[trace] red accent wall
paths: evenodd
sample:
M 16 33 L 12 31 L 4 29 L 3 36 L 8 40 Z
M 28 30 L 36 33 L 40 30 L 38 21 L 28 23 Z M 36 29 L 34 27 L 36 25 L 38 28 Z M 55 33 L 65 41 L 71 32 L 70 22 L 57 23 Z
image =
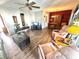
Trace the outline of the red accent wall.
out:
M 68 25 L 69 20 L 72 10 L 65 10 L 61 11 L 51 12 L 49 14 L 49 22 L 51 18 L 51 16 L 57 15 L 61 15 L 62 16 L 61 23 L 64 22 L 66 22 Z

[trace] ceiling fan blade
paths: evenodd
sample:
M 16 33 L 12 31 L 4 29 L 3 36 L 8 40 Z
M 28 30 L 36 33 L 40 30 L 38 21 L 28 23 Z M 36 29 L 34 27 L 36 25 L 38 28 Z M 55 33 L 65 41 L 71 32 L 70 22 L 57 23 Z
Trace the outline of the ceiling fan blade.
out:
M 31 7 L 27 7 L 31 10 L 33 9 Z
M 32 5 L 31 6 L 37 3 L 33 2 L 32 2 L 28 5 Z
M 26 4 L 19 3 L 15 3 L 20 5 L 24 5 Z
M 31 6 L 34 8 L 41 8 L 38 6 Z

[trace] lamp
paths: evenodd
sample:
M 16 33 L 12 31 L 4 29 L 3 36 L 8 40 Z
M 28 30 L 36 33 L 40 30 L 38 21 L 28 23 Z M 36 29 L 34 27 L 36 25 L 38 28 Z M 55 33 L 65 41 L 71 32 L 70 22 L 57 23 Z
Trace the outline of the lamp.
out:
M 73 34 L 79 34 L 79 26 L 73 25 L 69 27 L 68 26 L 67 32 Z

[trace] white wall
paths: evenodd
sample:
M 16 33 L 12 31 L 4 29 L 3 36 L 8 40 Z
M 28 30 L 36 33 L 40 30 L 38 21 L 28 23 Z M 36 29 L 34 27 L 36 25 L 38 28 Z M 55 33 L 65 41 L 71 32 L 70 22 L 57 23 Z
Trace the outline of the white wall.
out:
M 20 26 L 22 26 L 21 22 L 20 13 L 22 13 L 18 10 L 8 9 L 4 8 L 0 8 L 0 13 L 2 16 L 7 27 L 9 32 L 10 32 L 10 34 L 16 33 L 15 32 L 15 28 L 12 16 L 17 16 L 18 24 L 19 22 Z M 27 20 L 28 17 L 29 16 L 25 17 Z M 26 16 L 26 15 L 25 14 L 25 16 Z M 29 21 L 30 21 L 30 20 L 29 19 Z
M 17 16 L 17 20 L 18 18 L 19 20 L 18 19 L 19 23 L 21 23 L 20 20 L 20 19 L 19 12 L 11 10 L 12 9 L 8 9 L 2 8 L 3 9 L 0 8 L 1 13 L 0 11 L 0 13 L 2 16 L 7 27 L 9 32 L 11 32 L 12 35 L 15 31 L 14 32 L 15 29 L 13 20 L 12 16 Z
M 27 26 L 27 23 L 30 27 L 31 25 L 31 23 L 36 21 L 42 23 L 42 26 L 43 28 L 47 26 L 46 24 L 47 24 L 45 20 L 44 22 L 44 16 L 42 11 L 32 12 L 25 12 L 17 10 L 10 9 L 4 8 L 0 8 L 0 13 L 2 16 L 6 25 L 6 27 L 7 27 L 10 34 L 14 34 L 15 33 L 15 29 L 13 20 L 12 16 L 17 16 L 18 24 L 19 22 L 20 26 L 22 26 L 21 22 L 20 13 L 24 13 L 24 17 L 26 24 Z
M 43 17 L 47 15 L 42 11 L 38 11 L 34 13 L 35 17 L 35 21 L 41 23 L 42 24 L 42 28 L 48 27 L 47 26 L 47 22 L 45 17 Z

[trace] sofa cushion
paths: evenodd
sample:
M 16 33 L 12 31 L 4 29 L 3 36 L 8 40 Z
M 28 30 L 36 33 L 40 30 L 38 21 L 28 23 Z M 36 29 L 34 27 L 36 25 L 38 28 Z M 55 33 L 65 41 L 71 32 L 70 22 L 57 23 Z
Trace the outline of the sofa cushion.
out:
M 29 43 L 30 43 L 30 37 L 21 32 L 22 33 L 18 33 L 17 35 L 17 33 L 13 35 L 12 36 L 13 39 L 16 44 L 22 49 Z
M 71 48 L 72 47 L 65 47 L 59 50 L 64 56 L 66 56 L 67 59 L 79 59 L 79 54 L 76 50 Z
M 55 52 L 49 52 L 51 53 L 47 54 L 46 59 L 66 59 L 66 57 L 58 51 L 53 51 Z
M 79 59 L 79 51 L 78 53 L 79 49 L 74 47 L 72 49 L 71 47 L 73 46 L 67 46 L 69 47 L 64 47 L 56 51 L 52 52 L 51 51 L 48 55 L 47 53 L 47 59 Z

